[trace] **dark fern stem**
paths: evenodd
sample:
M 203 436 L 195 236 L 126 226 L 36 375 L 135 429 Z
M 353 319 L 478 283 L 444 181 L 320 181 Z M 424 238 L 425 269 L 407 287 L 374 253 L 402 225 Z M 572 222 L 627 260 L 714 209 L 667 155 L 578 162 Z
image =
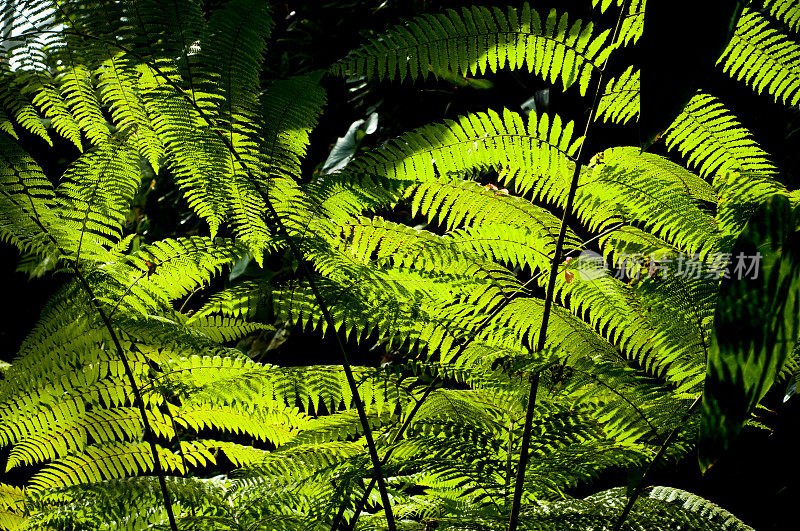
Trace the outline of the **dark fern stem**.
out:
M 649 464 L 641 476 L 637 480 L 633 491 L 629 497 L 625 507 L 616 522 L 612 531 L 620 531 L 623 525 L 633 508 L 642 491 L 646 486 L 646 482 L 651 472 L 674 440 L 685 422 L 702 399 L 702 393 L 695 399 L 678 424 L 671 432 Z
M 96 300 L 93 291 L 78 267 L 76 263 L 72 265 L 77 277 L 87 293 L 94 308 L 100 316 L 111 337 L 123 366 L 134 396 L 134 400 L 139 411 L 143 423 L 145 435 L 151 451 L 154 462 L 154 472 L 158 479 L 161 492 L 171 531 L 178 531 L 177 525 L 172 507 L 171 497 L 166 483 L 165 474 L 159 459 L 154 432 L 148 421 L 143 400 L 127 358 L 112 325 L 110 320 Z
M 117 334 L 108 316 L 96 299 L 93 291 L 77 263 L 78 255 L 74 261 L 70 262 L 70 266 L 81 285 L 85 291 L 92 307 L 98 314 L 110 335 L 116 351 L 123 365 L 127 379 L 134 396 L 134 400 L 142 420 L 145 438 L 148 442 L 154 462 L 153 470 L 158 479 L 161 493 L 170 526 L 171 531 L 178 531 L 176 520 L 172 507 L 171 497 L 166 483 L 165 474 L 158 455 L 158 451 L 155 441 L 155 434 L 148 420 L 143 400 L 128 360 Z M 46 235 L 63 256 L 67 254 L 41 221 L 32 200 L 31 209 L 33 219 L 42 232 Z
M 241 166 L 265 203 L 268 215 L 271 219 L 274 230 L 285 240 L 300 266 L 301 274 L 307 280 L 327 324 L 334 332 L 337 348 L 342 358 L 342 364 L 364 432 L 387 519 L 388 528 L 394 531 L 395 525 L 390 502 L 381 470 L 381 466 L 371 429 L 365 411 L 345 348 L 326 303 L 320 293 L 309 268 L 298 245 L 290 236 L 268 196 L 228 139 L 215 127 L 214 132 L 226 146 L 234 158 Z M 153 64 L 145 58 L 127 47 L 114 43 L 106 43 L 128 53 L 147 64 L 168 84 L 177 90 L 198 113 L 211 123 L 214 121 L 207 113 L 160 69 L 157 64 Z M 93 38 L 88 35 L 78 34 L 82 37 Z
M 545 346 L 547 329 L 555 292 L 555 282 L 565 241 L 567 226 L 567 213 L 571 212 L 576 194 L 582 159 L 583 148 L 589 135 L 600 95 L 604 72 L 608 62 L 608 57 L 598 73 L 593 99 L 588 115 L 582 141 L 575 158 L 575 164 L 565 205 L 553 258 L 550 267 L 548 282 L 545 295 L 542 319 L 536 348 L 536 352 L 542 352 Z M 519 524 L 519 517 L 530 443 L 532 424 L 538 388 L 540 371 L 535 371 L 530 378 L 530 388 L 527 403 L 516 478 L 508 527 L 508 531 L 516 531 Z M 618 35 L 628 2 L 627 0 L 622 5 L 611 40 L 612 46 Z

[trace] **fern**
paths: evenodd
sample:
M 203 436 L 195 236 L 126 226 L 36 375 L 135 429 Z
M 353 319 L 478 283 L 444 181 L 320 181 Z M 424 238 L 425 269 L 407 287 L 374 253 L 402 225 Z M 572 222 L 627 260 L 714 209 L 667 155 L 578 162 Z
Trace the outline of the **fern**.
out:
M 398 26 L 355 51 L 334 66 L 334 73 L 353 76 L 362 75 L 384 79 L 426 78 L 430 72 L 437 76 L 450 71 L 470 75 L 503 69 L 507 63 L 512 70 L 527 66 L 528 71 L 552 82 L 560 80 L 565 89 L 575 83 L 579 84 L 581 94 L 585 94 L 590 78 L 603 62 L 609 50 L 603 47 L 610 30 L 594 35 L 594 25 L 577 20 L 570 25 L 566 14 L 559 15 L 554 8 L 543 18 L 525 2 L 520 10 L 509 8 L 507 14 L 496 8 L 492 10 L 481 7 L 463 8 L 461 13 L 449 9 L 446 14 L 427 15 L 413 19 L 405 26 Z
M 745 82 L 760 93 L 766 90 L 775 100 L 796 107 L 800 102 L 800 78 L 797 73 L 800 68 L 800 46 L 771 26 L 769 20 L 756 11 L 745 9 L 740 18 L 734 35 L 728 47 L 720 58 L 724 71 L 732 77 Z
M 716 98 L 703 94 L 697 94 L 687 105 L 666 134 L 667 147 L 676 149 L 688 157 L 689 163 L 698 168 L 701 175 L 706 176 L 735 170 L 750 173 L 773 173 L 777 170 L 766 153 L 757 145 L 752 136 Z
M 793 31 L 797 32 L 800 27 L 800 8 L 794 3 L 789 0 L 763 0 L 764 7 L 768 8 L 770 14 L 786 23 Z
M 423 529 L 506 529 L 515 493 L 523 500 L 518 522 L 530 529 L 613 528 L 629 499 L 633 509 L 622 529 L 749 529 L 728 512 L 694 495 L 671 488 L 611 489 L 580 499 L 573 495 L 609 470 L 654 468 L 683 459 L 694 450 L 709 345 L 720 277 L 714 272 L 753 212 L 772 194 L 798 198 L 775 179 L 780 170 L 721 98 L 699 92 L 673 122 L 664 139 L 686 164 L 632 147 L 612 147 L 587 157 L 567 108 L 552 112 L 474 111 L 417 128 L 359 152 L 337 173 L 307 175 L 307 160 L 332 82 L 319 71 L 282 79 L 264 65 L 277 15 L 263 1 L 231 0 L 206 12 L 193 0 L 103 3 L 22 1 L 23 14 L 0 7 L 0 21 L 14 34 L 0 54 L 0 237 L 23 253 L 23 268 L 36 274 L 58 271 L 64 279 L 0 379 L 0 444 L 8 451 L 4 469 L 29 473 L 24 489 L 0 484 L 0 527 L 11 529 L 241 529 L 394 528 Z M 607 57 L 641 39 L 646 2 L 592 0 L 601 13 L 620 9 L 618 33 L 553 10 L 472 7 L 415 17 L 378 35 L 334 64 L 329 72 L 348 78 L 420 81 L 521 70 L 585 98 L 594 79 L 601 89 L 592 118 L 621 126 L 639 118 L 639 71 L 625 63 L 610 81 L 602 82 Z M 763 12 L 746 9 L 719 64 L 723 72 L 796 108 L 796 44 L 774 22 L 796 31 L 795 9 L 786 2 L 767 1 Z M 270 357 L 271 346 L 240 350 L 249 342 L 276 343 L 312 328 L 343 342 L 342 351 L 372 346 L 363 366 L 283 366 Z M 195 227 L 166 235 L 132 226 L 144 198 L 173 185 Z M 81 151 L 60 177 L 37 165 L 24 131 L 55 145 L 58 135 Z M 676 276 L 679 260 L 695 261 L 699 277 Z M 528 462 L 516 493 L 511 486 L 521 451 Z M 659 277 L 646 274 L 659 257 L 671 263 Z M 782 372 L 797 372 L 793 357 Z M 555 254 L 567 258 L 551 269 Z

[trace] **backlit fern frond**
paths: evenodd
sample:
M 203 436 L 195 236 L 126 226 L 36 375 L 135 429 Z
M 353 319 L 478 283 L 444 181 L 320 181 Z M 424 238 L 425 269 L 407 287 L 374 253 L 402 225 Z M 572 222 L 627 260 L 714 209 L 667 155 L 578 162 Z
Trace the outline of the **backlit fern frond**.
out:
M 128 138 L 120 137 L 105 143 L 100 147 L 86 153 L 71 165 L 63 177 L 64 181 L 56 191 L 60 205 L 60 213 L 64 224 L 79 235 L 76 242 L 68 249 L 75 253 L 75 258 L 80 260 L 83 247 L 91 249 L 99 247 L 110 249 L 121 237 L 121 229 L 133 197 L 140 187 L 142 178 L 139 153 L 128 144 Z
M 518 193 L 522 195 L 532 188 L 541 186 L 539 176 L 548 177 L 543 181 L 564 183 L 571 173 L 570 162 L 581 142 L 581 138 L 573 139 L 574 122 L 565 123 L 557 116 L 529 114 L 526 125 L 521 116 L 506 109 L 501 115 L 493 111 L 462 116 L 456 121 L 447 120 L 442 124 L 431 124 L 404 135 L 385 146 L 366 153 L 348 166 L 348 171 L 385 176 L 394 179 L 409 180 L 418 182 L 492 168 L 505 171 L 507 180 L 513 180 Z
M 628 46 L 632 41 L 635 45 L 643 34 L 646 3 L 647 0 L 631 0 L 627 8 L 627 12 L 622 20 L 619 33 L 616 44 L 623 46 Z
M 741 233 L 750 218 L 764 201 L 775 194 L 785 195 L 789 198 L 796 196 L 796 192 L 789 193 L 784 186 L 773 177 L 757 173 L 733 171 L 716 175 L 713 184 L 719 197 L 716 216 L 720 230 L 730 238 L 735 238 Z
M 620 6 L 624 5 L 624 0 L 592 0 L 592 6 L 596 8 L 599 4 L 601 13 L 605 13 L 611 5 Z
M 800 30 L 800 6 L 792 0 L 764 0 L 763 3 L 765 7 L 769 9 L 769 14 L 785 23 L 794 31 L 797 32 Z
M 154 131 L 140 94 L 137 89 L 139 71 L 136 64 L 122 53 L 116 53 L 104 61 L 98 69 L 98 88 L 102 102 L 108 106 L 113 122 L 119 133 L 119 138 L 128 138 L 131 144 L 149 163 L 155 173 L 159 170 L 164 153 L 163 142 Z M 53 112 L 54 126 L 58 132 L 59 120 L 71 124 L 63 115 L 63 112 Z M 43 97 L 47 93 L 44 89 L 40 94 L 43 105 L 57 105 L 59 102 Z M 63 128 L 62 136 L 68 137 L 71 132 L 69 128 Z
M 27 521 L 25 514 L 24 504 L 26 495 L 25 489 L 5 484 L 0 484 L 0 526 L 10 531 L 17 531 L 23 528 Z
M 701 93 L 693 97 L 665 134 L 667 146 L 676 149 L 688 158 L 689 163 L 697 168 L 704 177 L 733 170 L 756 173 L 773 174 L 776 169 L 766 152 L 756 143 L 751 134 L 720 101 L 712 96 Z
M 711 96 L 698 95 L 673 125 L 666 139 L 713 184 L 662 157 L 631 148 L 609 148 L 588 161 L 575 159 L 584 139 L 558 114 L 485 111 L 427 125 L 359 153 L 338 173 L 304 175 L 310 140 L 326 103 L 321 71 L 277 81 L 264 58 L 275 15 L 263 0 L 113 2 L 18 0 L 22 16 L 0 7 L 0 23 L 14 34 L 31 17 L 30 35 L 4 42 L 0 57 L 0 236 L 26 253 L 27 270 L 72 269 L 0 378 L 0 441 L 8 470 L 32 476 L 25 491 L 0 484 L 0 526 L 36 529 L 141 529 L 166 527 L 168 497 L 179 529 L 328 529 L 340 513 L 349 529 L 387 528 L 381 495 L 365 492 L 374 475 L 367 449 L 383 460 L 382 477 L 402 529 L 505 529 L 531 389 L 532 430 L 522 491 L 522 526 L 534 529 L 611 528 L 627 498 L 622 489 L 573 500 L 568 494 L 608 470 L 638 470 L 658 455 L 670 463 L 691 452 L 699 418 L 688 408 L 701 389 L 719 279 L 711 274 L 713 257 L 724 254 L 752 211 L 772 192 L 798 199 L 773 179 L 777 170 L 733 115 Z M 642 30 L 644 1 L 593 0 L 601 11 L 623 6 L 618 37 L 560 12 L 474 7 L 417 17 L 378 36 L 333 66 L 333 73 L 369 80 L 440 77 L 521 70 L 584 95 L 612 51 L 638 41 Z M 793 43 L 748 11 L 727 54 L 726 71 L 793 103 L 799 91 L 791 82 Z M 713 528 L 738 524 L 726 512 L 682 492 L 653 489 L 637 502 L 627 528 Z M 232 346 L 268 341 L 279 325 L 263 356 L 295 363 L 292 336 L 311 327 L 343 340 L 342 355 L 367 343 L 366 366 L 270 365 Z M 173 229 L 184 237 L 163 237 L 143 224 L 131 204 L 154 191 L 139 186 L 154 173 L 157 199 L 173 185 L 203 224 Z M 627 123 L 639 114 L 639 71 L 625 67 L 605 88 L 596 119 Z M 22 130 L 47 139 L 55 132 L 82 150 L 58 184 L 20 147 L 30 141 Z M 677 274 L 642 279 L 659 254 L 676 261 L 692 258 L 703 278 Z M 543 288 L 552 280 L 555 286 L 545 337 Z M 550 273 L 561 229 L 567 258 Z M 578 175 L 575 201 L 565 213 L 569 179 Z M 782 2 L 772 15 L 793 24 Z M 630 252 L 646 263 L 619 263 Z
M 522 198 L 485 188 L 472 181 L 452 178 L 442 178 L 421 183 L 410 191 L 412 213 L 419 213 L 451 230 L 455 228 L 496 224 L 510 225 L 520 228 L 526 228 L 544 240 L 546 245 L 553 245 L 558 228 L 558 221 L 549 211 Z M 567 233 L 571 244 L 578 238 L 573 233 Z
M 5 70 L 5 65 L 0 70 L 0 109 L 6 117 L 1 130 L 10 136 L 19 137 L 14 127 L 14 122 L 24 130 L 33 133 L 52 145 L 52 141 L 34 106 L 21 92 L 27 83 L 26 75 Z M 9 118 L 13 118 L 13 123 Z
M 214 315 L 228 316 L 235 318 L 253 318 L 257 312 L 268 304 L 267 297 L 267 287 L 264 282 L 254 281 L 246 281 L 219 292 L 212 296 L 206 304 L 194 314 L 193 318 L 197 318 Z
M 566 13 L 560 16 L 554 8 L 546 17 L 542 17 L 526 3 L 519 9 L 509 8 L 507 14 L 496 8 L 474 7 L 462 9 L 461 14 L 452 9 L 443 14 L 425 15 L 412 19 L 404 26 L 398 26 L 351 53 L 332 67 L 334 72 L 341 75 L 376 77 L 382 79 L 427 78 L 430 71 L 437 76 L 449 71 L 470 75 L 503 69 L 507 63 L 512 70 L 527 66 L 528 71 L 554 83 L 559 79 L 565 88 L 578 81 L 581 94 L 585 94 L 591 77 L 602 64 L 610 51 L 605 45 L 609 29 L 595 36 L 593 24 L 578 20 L 570 24 Z
M 60 258 L 61 250 L 71 248 L 70 243 L 80 236 L 61 225 L 60 218 L 56 212 L 57 204 L 52 184 L 48 181 L 41 169 L 28 154 L 4 133 L 0 133 L 0 183 L 3 189 L 0 198 L 0 236 L 5 241 L 14 245 L 23 252 Z M 91 244 L 86 249 L 96 253 L 97 249 L 88 249 Z
M 270 227 L 266 219 L 267 211 L 265 200 L 270 201 L 284 224 L 291 230 L 304 231 L 308 223 L 308 206 L 296 184 L 300 174 L 300 161 L 305 154 L 311 129 L 315 126 L 325 100 L 325 93 L 312 76 L 302 76 L 276 82 L 265 90 L 260 102 L 259 129 L 255 137 L 246 141 L 249 147 L 259 151 L 237 150 L 236 156 L 231 159 L 233 174 L 222 186 L 228 193 L 226 200 L 237 236 L 246 243 L 257 260 L 261 260 L 264 251 L 270 248 L 265 242 L 271 239 L 275 227 Z M 257 139 L 263 138 L 270 139 L 264 142 Z
M 665 487 L 652 487 L 642 496 L 621 529 L 626 530 L 642 529 L 649 531 L 656 531 L 680 528 L 714 531 L 725 529 L 740 531 L 748 531 L 752 529 L 725 510 L 704 499 L 681 490 Z M 522 518 L 528 529 L 539 530 L 563 530 L 594 527 L 601 529 L 611 529 L 615 523 L 627 500 L 625 488 L 615 488 L 588 497 L 583 500 L 570 500 L 560 501 L 529 509 Z
M 697 167 L 702 176 L 707 176 L 731 170 L 773 174 L 776 170 L 767 153 L 753 140 L 752 135 L 717 98 L 701 92 L 694 96 L 675 119 L 665 134 L 667 146 L 677 150 L 687 157 L 691 165 Z M 612 79 L 606 86 L 598 107 L 597 119 L 619 123 L 625 123 L 639 115 L 639 71 L 629 67 L 618 80 Z
M 230 240 L 199 237 L 165 239 L 140 248 L 138 252 L 128 255 L 116 262 L 102 265 L 97 272 L 98 280 L 108 284 L 97 295 L 107 299 L 112 315 L 119 309 L 145 316 L 168 307 L 169 302 L 189 294 L 193 289 L 206 283 L 226 265 L 230 265 L 242 256 L 244 249 Z
M 704 368 L 710 337 L 720 276 L 713 272 L 713 265 L 700 261 L 696 255 L 682 254 L 674 258 L 669 270 L 662 279 L 649 278 L 636 289 L 646 309 L 645 320 L 650 321 L 654 331 L 652 341 L 655 354 L 640 360 L 654 374 L 659 374 L 676 385 L 681 392 L 697 392 L 703 381 L 705 374 Z M 720 253 L 716 259 L 725 255 Z
M 716 199 L 713 189 L 702 179 L 681 167 L 659 156 L 640 152 L 639 148 L 613 148 L 596 156 L 596 162 L 581 179 L 575 207 L 577 214 L 594 230 L 601 230 L 612 222 L 624 219 L 642 221 L 646 230 L 690 252 L 713 249 L 718 235 L 714 218 L 702 208 L 702 201 L 714 203 Z
M 635 117 L 638 121 L 639 111 L 640 71 L 631 65 L 617 78 L 611 78 L 606 84 L 599 101 L 596 114 L 596 119 L 620 124 L 624 124 Z
M 745 82 L 759 93 L 766 91 L 773 96 L 775 100 L 794 107 L 800 106 L 800 49 L 800 45 L 772 27 L 770 21 L 758 12 L 745 8 L 739 20 L 736 30 L 727 48 L 718 61 L 726 73 L 735 79 Z
M 271 32 L 272 22 L 267 5 L 249 0 L 239 0 L 225 3 L 220 9 L 215 10 L 209 20 L 199 46 L 203 66 L 212 72 L 204 82 L 216 82 L 203 89 L 222 92 L 223 107 L 221 111 L 219 127 L 223 129 L 231 144 L 240 147 L 254 148 L 249 142 L 256 141 L 253 123 L 256 117 L 259 93 L 259 73 L 264 56 L 266 41 Z

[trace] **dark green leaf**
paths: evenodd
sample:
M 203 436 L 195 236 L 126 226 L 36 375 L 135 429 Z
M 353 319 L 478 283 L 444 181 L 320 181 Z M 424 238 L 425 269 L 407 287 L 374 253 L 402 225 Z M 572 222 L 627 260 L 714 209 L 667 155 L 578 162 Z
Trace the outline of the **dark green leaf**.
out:
M 705 470 L 728 448 L 758 403 L 769 389 L 796 342 L 800 331 L 800 235 L 792 218 L 792 209 L 786 197 L 775 195 L 759 209 L 735 244 L 729 269 L 730 278 L 723 280 L 715 317 L 713 334 L 709 350 L 699 443 L 700 466 Z M 759 255 L 761 260 L 752 260 Z

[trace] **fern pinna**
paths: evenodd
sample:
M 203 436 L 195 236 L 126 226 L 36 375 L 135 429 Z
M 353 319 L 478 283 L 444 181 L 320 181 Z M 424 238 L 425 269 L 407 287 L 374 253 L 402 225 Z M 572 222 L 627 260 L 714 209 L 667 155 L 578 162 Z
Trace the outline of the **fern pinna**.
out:
M 0 526 L 7 529 L 470 529 L 505 529 L 510 517 L 526 529 L 750 529 L 728 511 L 682 490 L 640 484 L 634 495 L 618 487 L 578 499 L 573 492 L 609 469 L 660 466 L 686 456 L 694 449 L 722 264 L 752 213 L 769 197 L 783 196 L 796 208 L 800 197 L 780 184 L 777 166 L 721 98 L 699 91 L 663 135 L 673 159 L 624 146 L 582 155 L 584 117 L 568 118 L 569 109 L 522 114 L 512 109 L 489 109 L 433 122 L 360 152 L 339 172 L 304 176 L 303 159 L 326 100 L 321 71 L 279 80 L 262 68 L 276 16 L 263 1 L 231 0 L 212 10 L 194 1 L 129 0 L 100 4 L 78 0 L 27 0 L 0 10 L 7 36 L 0 65 L 0 235 L 22 253 L 21 267 L 33 275 L 53 274 L 65 279 L 0 380 L 0 443 L 6 448 L 5 471 L 20 469 L 26 481 L 0 483 Z M 415 17 L 372 38 L 333 65 L 328 74 L 369 83 L 517 71 L 592 101 L 593 120 L 627 124 L 639 117 L 639 67 L 606 63 L 618 50 L 638 45 L 646 2 L 592 1 L 597 16 L 617 8 L 617 28 L 575 19 L 559 9 L 470 7 Z M 746 7 L 718 64 L 724 73 L 796 109 L 798 101 L 797 12 L 790 2 L 766 1 Z M 131 229 L 131 208 L 155 175 L 176 187 L 191 215 L 203 221 L 199 235 L 152 237 Z M 320 329 L 342 346 L 343 365 L 283 366 L 264 362 L 253 342 L 278 338 L 288 328 Z M 48 143 L 69 141 L 80 152 L 60 178 L 46 173 L 24 146 L 30 134 Z M 383 366 L 349 366 L 345 345 L 368 341 L 394 359 Z M 513 484 L 521 451 L 527 456 L 519 490 Z M 787 360 L 781 379 L 796 374 L 796 357 Z

